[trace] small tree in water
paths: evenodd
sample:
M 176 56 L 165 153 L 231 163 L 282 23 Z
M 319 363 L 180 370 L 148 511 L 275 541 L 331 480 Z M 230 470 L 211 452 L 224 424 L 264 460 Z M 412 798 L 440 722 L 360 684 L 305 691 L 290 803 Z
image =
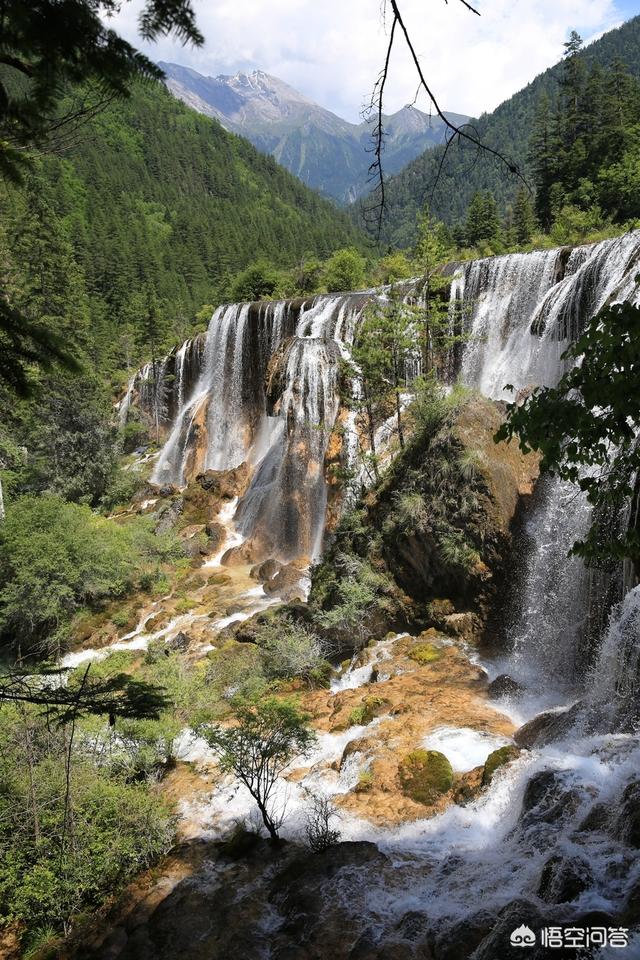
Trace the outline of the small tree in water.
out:
M 307 754 L 315 739 L 315 734 L 309 725 L 309 716 L 301 711 L 295 703 L 271 696 L 256 702 L 239 701 L 233 705 L 232 726 L 204 725 L 198 731 L 219 755 L 221 769 L 232 774 L 246 786 L 257 805 L 264 824 L 272 840 L 277 842 L 285 811 L 277 808 L 274 793 L 277 782 L 294 758 Z

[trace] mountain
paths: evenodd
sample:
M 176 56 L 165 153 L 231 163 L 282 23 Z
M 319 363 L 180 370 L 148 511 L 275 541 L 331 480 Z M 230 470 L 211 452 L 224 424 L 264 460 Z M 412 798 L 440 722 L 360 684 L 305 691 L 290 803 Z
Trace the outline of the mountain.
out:
M 340 247 L 368 243 L 346 215 L 247 142 L 226 132 L 218 123 L 184 106 L 159 83 L 140 84 L 128 99 L 114 104 L 86 124 L 62 156 L 43 155 L 22 188 L 0 184 L 0 259 L 5 249 L 10 269 L 15 269 L 17 296 L 38 281 L 33 274 L 43 243 L 49 244 L 51 269 L 58 272 L 65 263 L 89 321 L 83 345 L 92 362 L 107 370 L 135 361 L 145 354 L 186 335 L 203 304 L 214 304 L 224 297 L 227 278 L 262 256 L 280 267 L 290 266 L 308 253 L 324 258 Z M 142 338 L 152 299 L 157 317 L 153 337 Z M 61 278 L 61 311 L 71 301 Z
M 463 218 L 473 194 L 480 190 L 492 190 L 502 212 L 513 199 L 520 183 L 519 179 L 510 174 L 505 165 L 488 155 L 479 153 L 472 145 L 459 144 L 449 151 L 439 178 L 438 174 L 444 148 L 438 147 L 423 154 L 386 182 L 386 213 L 384 233 L 385 242 L 402 247 L 410 245 L 415 238 L 416 218 L 425 201 L 429 200 L 433 214 L 451 225 Z M 554 97 L 562 65 L 557 64 L 538 76 L 523 89 L 503 103 L 491 113 L 482 115 L 474 124 L 482 141 L 512 159 L 527 175 L 529 142 L 540 98 L 544 93 Z M 640 15 L 607 33 L 584 49 L 581 55 L 587 64 L 609 65 L 618 57 L 624 61 L 634 77 L 640 78 Z M 357 222 L 362 222 L 363 209 L 367 203 L 366 199 L 352 211 Z M 433 194 L 436 179 L 439 185 Z
M 351 202 L 366 191 L 370 156 L 371 124 L 352 124 L 312 101 L 282 81 L 262 71 L 232 76 L 205 76 L 192 69 L 177 64 L 161 62 L 159 66 L 165 71 L 167 87 L 180 99 L 201 113 L 215 118 L 229 131 L 246 137 L 261 151 L 268 153 L 310 187 L 343 203 Z M 385 119 L 386 132 L 385 163 L 389 172 L 396 172 L 425 150 L 443 142 L 445 126 L 439 118 L 431 118 L 416 108 L 407 106 Z M 454 123 L 464 122 L 467 118 L 457 114 L 449 114 Z

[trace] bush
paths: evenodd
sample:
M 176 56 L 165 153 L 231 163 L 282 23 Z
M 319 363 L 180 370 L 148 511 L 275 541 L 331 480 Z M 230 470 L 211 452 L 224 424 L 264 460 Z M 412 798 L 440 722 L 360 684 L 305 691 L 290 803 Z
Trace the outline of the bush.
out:
M 329 292 L 343 292 L 354 291 L 363 288 L 365 281 L 366 260 L 355 248 L 345 248 L 334 253 L 325 264 L 324 271 L 324 282 Z
M 288 615 L 274 620 L 270 621 L 261 628 L 258 639 L 261 649 L 261 661 L 264 675 L 269 679 L 301 677 L 309 681 L 326 662 L 327 644 L 304 624 L 294 622 Z
M 437 751 L 417 749 L 404 757 L 399 766 L 399 776 L 402 789 L 406 796 L 417 802 L 430 805 L 436 802 L 440 796 L 449 791 L 453 785 L 453 773 L 451 765 L 445 755 Z
M 315 853 L 322 853 L 339 842 L 341 837 L 340 831 L 331 827 L 331 823 L 338 815 L 336 808 L 325 795 L 307 792 L 310 804 L 306 818 L 305 832 L 310 849 Z

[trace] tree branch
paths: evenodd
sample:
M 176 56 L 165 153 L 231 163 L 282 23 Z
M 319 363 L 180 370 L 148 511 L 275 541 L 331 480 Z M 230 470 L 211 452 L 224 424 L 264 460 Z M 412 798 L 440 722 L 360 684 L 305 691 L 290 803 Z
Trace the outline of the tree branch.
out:
M 378 181 L 377 191 L 378 201 L 373 208 L 376 212 L 376 217 L 379 237 L 382 230 L 385 202 L 385 186 L 382 162 L 382 155 L 384 147 L 383 112 L 383 97 L 397 25 L 401 30 L 419 79 L 417 96 L 421 88 L 425 91 L 433 108 L 449 133 L 432 192 L 432 197 L 438 184 L 448 150 L 454 140 L 468 142 L 495 158 L 505 165 L 512 174 L 520 179 L 530 193 L 532 189 L 515 162 L 500 151 L 483 142 L 478 135 L 471 133 L 468 125 L 457 125 L 451 122 L 441 108 L 432 89 L 427 82 L 422 67 L 399 8 L 397 0 L 389 0 L 393 16 L 384 67 L 376 83 L 369 108 L 370 113 L 375 109 L 377 113 L 377 122 L 372 135 L 374 159 L 369 169 L 370 181 Z M 480 12 L 464 0 L 459 0 L 469 11 L 479 16 Z

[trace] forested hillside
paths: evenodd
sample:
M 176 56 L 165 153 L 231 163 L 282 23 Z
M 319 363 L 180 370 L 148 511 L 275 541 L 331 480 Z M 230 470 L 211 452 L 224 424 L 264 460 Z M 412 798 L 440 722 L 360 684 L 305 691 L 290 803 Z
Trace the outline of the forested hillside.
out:
M 430 150 L 414 161 L 400 174 L 388 180 L 386 187 L 386 210 L 384 238 L 390 245 L 407 246 L 414 241 L 417 215 L 426 201 L 430 201 L 433 215 L 452 225 L 463 220 L 474 193 L 487 190 L 492 192 L 502 213 L 515 196 L 522 182 L 510 173 L 506 166 L 487 154 L 480 153 L 475 146 L 454 144 L 449 151 L 438 179 L 444 148 L 440 147 Z M 552 100 L 557 95 L 563 65 L 559 63 L 542 74 L 491 113 L 483 115 L 474 124 L 480 140 L 513 160 L 528 178 L 532 179 L 529 140 L 535 127 L 541 100 L 545 94 Z M 632 76 L 640 79 L 640 15 L 588 46 L 580 55 L 587 67 L 594 65 L 609 66 L 618 58 L 625 63 Z M 358 221 L 362 223 L 362 212 L 367 203 L 366 199 L 355 212 Z
M 200 116 L 174 99 L 161 84 L 140 85 L 127 101 L 118 102 L 81 129 L 77 142 L 58 156 L 41 156 L 22 187 L 1 186 L 0 252 L 6 288 L 14 291 L 12 302 L 43 322 L 53 316 L 52 328 L 75 340 L 78 350 L 105 374 L 125 367 L 186 336 L 199 309 L 224 297 L 229 278 L 262 255 L 278 266 L 289 266 L 307 254 L 323 257 L 348 244 L 363 245 L 350 220 L 241 138 L 226 133 L 215 120 Z

